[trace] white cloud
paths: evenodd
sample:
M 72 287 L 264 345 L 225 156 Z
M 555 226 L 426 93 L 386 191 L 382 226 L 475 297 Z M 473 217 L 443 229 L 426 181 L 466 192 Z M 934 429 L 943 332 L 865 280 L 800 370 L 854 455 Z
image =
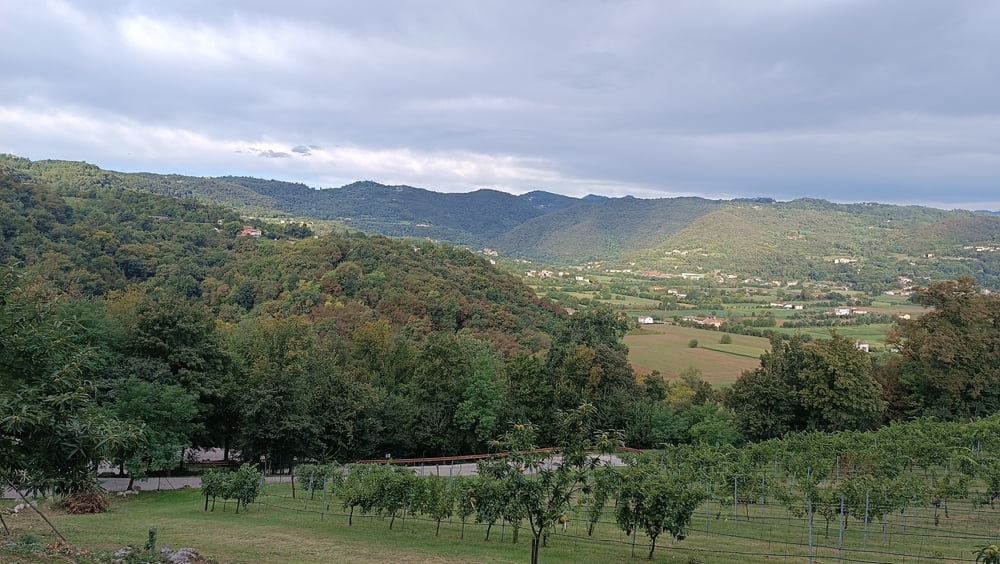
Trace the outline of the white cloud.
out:
M 19 140 L 18 147 L 0 140 L 0 150 L 34 158 L 61 158 L 90 161 L 101 166 L 133 171 L 180 172 L 173 163 L 185 162 L 190 174 L 277 174 L 318 187 L 335 187 L 360 179 L 373 179 L 390 184 L 410 184 L 443 191 L 468 191 L 480 188 L 491 188 L 519 192 L 542 188 L 580 195 L 600 192 L 616 195 L 654 193 L 639 186 L 566 177 L 550 163 L 537 159 L 459 151 L 423 151 L 407 148 L 375 149 L 356 146 L 335 146 L 327 150 L 325 141 L 307 146 L 267 137 L 252 140 L 216 138 L 191 130 L 138 122 L 122 116 L 96 115 L 70 108 L 53 112 L 19 107 L 0 107 L 0 130 Z M 47 152 L 71 144 L 78 153 Z

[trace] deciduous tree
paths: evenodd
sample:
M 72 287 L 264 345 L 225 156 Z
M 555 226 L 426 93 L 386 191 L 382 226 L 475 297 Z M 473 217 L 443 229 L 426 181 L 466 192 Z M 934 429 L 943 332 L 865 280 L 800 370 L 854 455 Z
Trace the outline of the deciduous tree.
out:
M 949 420 L 959 420 L 992 414 L 1000 410 L 1000 295 L 984 292 L 970 276 L 950 281 L 935 282 L 917 293 L 914 301 L 930 309 L 918 318 L 901 322 L 891 341 L 898 347 L 904 359 L 900 378 L 907 389 L 917 412 Z

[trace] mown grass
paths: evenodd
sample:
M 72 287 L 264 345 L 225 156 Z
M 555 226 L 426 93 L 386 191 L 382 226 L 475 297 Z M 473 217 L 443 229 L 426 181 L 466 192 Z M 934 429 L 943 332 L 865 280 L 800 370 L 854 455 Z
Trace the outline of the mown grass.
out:
M 830 330 L 833 329 L 839 334 L 852 339 L 870 344 L 873 351 L 883 349 L 886 345 L 886 335 L 893 325 L 885 324 L 875 324 L 871 325 L 831 327 L 788 328 L 778 327 L 774 331 L 793 335 L 797 334 L 808 335 L 815 339 L 828 339 L 830 335 Z
M 391 531 L 388 518 L 355 514 L 353 527 L 332 496 L 324 515 L 320 495 L 311 500 L 291 499 L 288 485 L 269 485 L 264 502 L 236 515 L 232 504 L 218 504 L 214 512 L 205 512 L 199 490 L 148 492 L 126 500 L 115 499 L 110 512 L 96 515 L 70 516 L 46 509 L 52 520 L 72 542 L 96 550 L 111 550 L 130 544 L 141 547 L 150 528 L 157 528 L 159 541 L 174 548 L 190 545 L 220 564 L 345 562 L 350 563 L 400 562 L 433 564 L 467 562 L 520 563 L 529 561 L 530 533 L 522 527 L 518 544 L 513 544 L 511 526 L 495 524 L 489 541 L 484 540 L 485 526 L 469 522 L 463 527 L 457 517 L 443 523 L 440 536 L 435 536 L 435 523 L 424 518 L 397 518 Z M 816 514 L 813 526 L 813 549 L 818 561 L 893 562 L 972 562 L 972 549 L 995 540 L 1000 531 L 1000 512 L 984 507 L 974 509 L 969 503 L 952 503 L 950 518 L 931 507 L 912 509 L 905 515 L 897 513 L 867 526 L 853 517 L 843 532 L 843 551 L 839 550 L 841 532 L 836 518 L 827 530 L 825 519 Z M 696 509 L 686 540 L 673 542 L 666 534 L 659 540 L 655 562 L 804 562 L 809 555 L 808 521 L 775 504 L 740 506 L 711 501 Z M 587 507 L 574 512 L 565 531 L 557 527 L 540 555 L 543 563 L 607 562 L 616 563 L 632 562 L 633 539 L 614 525 L 613 507 L 607 507 L 592 537 L 586 534 Z M 31 513 L 7 519 L 14 537 L 28 532 L 49 539 L 47 526 Z M 0 563 L 32 562 L 29 556 L 0 551 Z M 645 557 L 649 543 L 641 532 L 634 538 L 636 557 Z
M 625 337 L 624 342 L 629 348 L 629 360 L 638 373 L 643 374 L 656 370 L 669 377 L 675 377 L 686 369 L 693 368 L 701 371 L 703 378 L 714 385 L 730 385 L 745 371 L 759 367 L 759 356 L 769 348 L 769 341 L 763 338 L 730 334 L 731 344 L 723 344 L 719 342 L 725 333 L 671 325 L 657 324 L 644 326 L 641 331 L 631 333 Z M 699 346 L 694 348 L 689 346 L 692 339 L 698 341 Z

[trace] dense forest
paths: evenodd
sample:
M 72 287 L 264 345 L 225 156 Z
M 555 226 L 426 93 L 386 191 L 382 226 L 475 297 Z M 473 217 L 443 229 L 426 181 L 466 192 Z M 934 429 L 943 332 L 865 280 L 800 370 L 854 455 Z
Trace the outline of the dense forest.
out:
M 620 338 L 631 328 L 619 314 L 596 306 L 571 316 L 483 258 L 451 245 L 354 233 L 316 236 L 306 225 L 245 220 L 230 209 L 129 189 L 94 168 L 83 167 L 84 178 L 39 183 L 11 169 L 0 172 L 0 337 L 4 372 L 0 384 L 0 473 L 5 482 L 72 491 L 93 476 L 90 461 L 108 457 L 136 475 L 171 467 L 184 446 L 216 446 L 240 452 L 245 459 L 283 465 L 294 459 L 336 460 L 482 452 L 512 425 L 530 422 L 540 446 L 555 443 L 561 416 L 583 405 L 593 406 L 592 427 L 618 430 L 628 446 L 648 447 L 666 443 L 739 444 L 806 430 L 862 430 L 921 415 L 960 419 L 994 414 L 1000 407 L 996 328 L 1000 301 L 969 278 L 931 284 L 915 298 L 934 311 L 897 327 L 896 353 L 874 358 L 836 334 L 824 341 L 776 340 L 756 371 L 746 372 L 730 390 L 715 390 L 694 370 L 669 383 L 655 373 L 637 381 Z

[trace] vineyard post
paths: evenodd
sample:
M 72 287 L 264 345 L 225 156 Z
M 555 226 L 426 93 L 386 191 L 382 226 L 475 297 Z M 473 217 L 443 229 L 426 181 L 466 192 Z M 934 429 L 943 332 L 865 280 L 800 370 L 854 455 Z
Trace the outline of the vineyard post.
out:
M 258 513 L 260 513 L 262 506 L 262 502 L 264 495 L 264 488 L 266 483 L 266 479 L 264 474 L 262 471 L 261 476 L 260 489 L 258 499 Z M 214 506 L 214 499 L 213 501 L 213 508 Z
M 705 516 L 706 527 L 705 531 L 707 535 L 709 533 L 710 513 L 711 489 L 712 483 L 708 481 L 707 489 L 708 495 L 706 499 Z
M 863 548 L 867 549 L 867 544 L 869 528 L 869 514 L 870 492 L 870 488 L 866 489 L 865 504 L 864 527 L 863 544 Z
M 734 521 L 738 521 L 738 477 L 734 476 L 733 502 L 734 514 Z
M 327 503 L 327 481 L 324 477 L 323 484 L 322 496 L 321 517 L 321 522 L 325 521 L 325 514 Z
M 839 519 L 838 548 L 838 560 L 842 559 L 843 553 L 844 532 L 845 526 L 845 516 L 844 514 L 845 498 L 843 494 L 841 494 L 840 512 Z
M 762 522 L 765 517 L 765 506 L 767 505 L 766 492 L 766 469 L 761 476 L 761 510 L 760 515 Z
M 808 553 L 809 563 L 812 564 L 814 560 L 813 533 L 813 515 L 812 494 L 811 487 L 807 491 L 808 530 Z M 807 471 L 807 485 L 811 486 L 812 484 L 811 480 L 812 468 L 808 466 Z

